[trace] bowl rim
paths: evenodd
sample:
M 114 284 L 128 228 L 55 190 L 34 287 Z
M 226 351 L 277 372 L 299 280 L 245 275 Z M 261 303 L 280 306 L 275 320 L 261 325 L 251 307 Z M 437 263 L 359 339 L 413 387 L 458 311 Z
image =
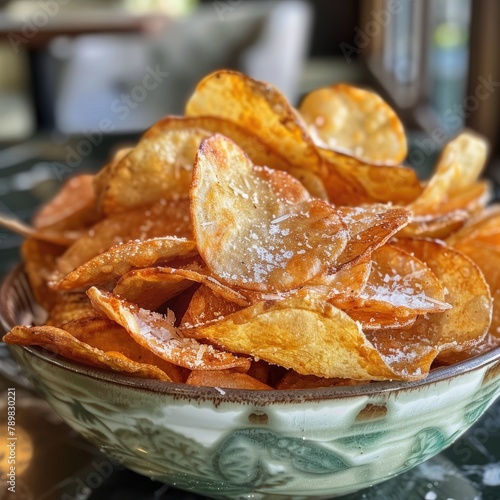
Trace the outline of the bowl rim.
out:
M 64 358 L 38 346 L 7 345 L 15 353 L 19 349 L 48 363 L 85 377 L 120 386 L 125 386 L 143 391 L 152 392 L 192 400 L 212 400 L 216 402 L 242 402 L 262 404 L 266 405 L 272 403 L 318 401 L 364 396 L 374 396 L 387 393 L 394 393 L 409 389 L 416 389 L 463 375 L 500 361 L 500 346 L 478 356 L 447 366 L 434 368 L 425 379 L 413 381 L 381 381 L 351 386 L 339 386 L 319 388 L 255 390 L 197 386 L 138 377 L 97 368 Z M 5 278 L 0 288 L 0 323 L 7 331 L 16 325 L 15 319 L 6 307 L 8 295 L 16 279 L 25 272 L 23 265 L 19 263 Z

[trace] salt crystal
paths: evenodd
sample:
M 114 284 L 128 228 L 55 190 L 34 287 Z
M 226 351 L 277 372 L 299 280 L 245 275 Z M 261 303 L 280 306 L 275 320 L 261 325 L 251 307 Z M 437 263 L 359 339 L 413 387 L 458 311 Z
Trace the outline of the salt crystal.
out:
M 271 221 L 271 224 L 277 224 L 291 217 L 291 214 L 286 214 L 281 216 L 277 218 L 276 218 Z

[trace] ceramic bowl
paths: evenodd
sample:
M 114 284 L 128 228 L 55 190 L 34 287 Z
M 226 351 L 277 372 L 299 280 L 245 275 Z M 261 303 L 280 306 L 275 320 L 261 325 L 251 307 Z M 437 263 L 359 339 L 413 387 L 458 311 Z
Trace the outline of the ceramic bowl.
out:
M 328 498 L 356 491 L 389 478 L 421 463 L 446 448 L 479 418 L 500 393 L 500 349 L 450 367 L 435 369 L 425 381 L 406 383 L 392 382 L 308 390 L 280 391 L 248 391 L 197 387 L 129 377 L 84 366 L 37 348 L 13 347 L 12 351 L 24 372 L 41 394 L 66 422 L 98 447 L 113 460 L 139 473 L 175 486 L 214 498 Z M 33 301 L 25 275 L 19 267 L 7 278 L 0 293 L 2 323 L 6 329 L 17 323 L 36 321 L 40 310 Z

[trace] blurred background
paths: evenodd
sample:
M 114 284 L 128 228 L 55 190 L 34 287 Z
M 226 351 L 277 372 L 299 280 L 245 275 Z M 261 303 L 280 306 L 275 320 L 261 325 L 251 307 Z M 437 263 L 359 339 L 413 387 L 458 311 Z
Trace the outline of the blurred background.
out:
M 500 59 L 495 55 L 500 39 L 496 24 L 500 16 L 500 2 L 493 0 L 291 0 L 276 1 L 210 0 L 0 0 L 0 210 L 28 220 L 37 206 L 57 190 L 63 177 L 101 167 L 114 150 L 137 139 L 140 133 L 166 113 L 183 113 L 183 104 L 201 77 L 218 68 L 234 68 L 277 85 L 295 105 L 308 90 L 343 80 L 375 89 L 395 108 L 404 121 L 410 140 L 409 162 L 425 177 L 446 140 L 466 125 L 485 135 L 492 145 L 488 176 L 500 178 L 497 158 L 500 152 Z M 0 232 L 1 270 L 17 258 L 18 237 Z

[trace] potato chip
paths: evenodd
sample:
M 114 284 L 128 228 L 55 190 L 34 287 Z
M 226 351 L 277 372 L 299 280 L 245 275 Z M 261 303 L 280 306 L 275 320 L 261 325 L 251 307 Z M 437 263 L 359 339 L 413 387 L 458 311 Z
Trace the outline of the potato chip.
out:
M 244 295 L 220 282 L 212 276 L 188 269 L 171 269 L 170 272 L 179 276 L 181 276 L 189 280 L 203 284 L 210 288 L 213 292 L 225 299 L 230 301 L 238 305 L 243 306 L 249 305 L 250 302 L 246 299 Z
M 341 309 L 346 309 L 353 305 L 365 287 L 369 277 L 371 269 L 371 260 L 344 267 L 334 274 L 326 274 L 315 278 L 309 282 L 301 289 L 297 293 L 301 295 L 309 293 L 325 300 L 329 300 L 337 307 Z
M 276 389 L 283 390 L 308 389 L 341 386 L 349 386 L 362 384 L 366 382 L 351 379 L 335 378 L 329 378 L 317 377 L 313 375 L 302 375 L 292 370 L 288 370 L 284 377 L 279 382 L 276 387 Z
M 94 316 L 83 317 L 78 319 L 76 318 L 64 324 L 63 328 L 81 342 L 105 352 L 119 352 L 131 360 L 139 363 L 156 366 L 165 373 L 174 382 L 184 382 L 185 378 L 182 369 L 157 356 L 147 349 L 141 346 L 132 339 L 124 328 L 108 318 L 96 316 L 96 312 L 94 309 Z M 91 301 L 85 296 L 89 302 Z
M 137 146 L 116 164 L 111 164 L 106 167 L 112 171 L 102 174 L 107 183 L 102 190 L 99 204 L 104 214 L 108 215 L 146 206 L 163 199 L 174 200 L 188 196 L 193 162 L 200 142 L 210 134 L 200 129 L 183 129 L 179 130 L 167 130 L 159 137 L 141 139 Z
M 401 237 L 421 237 L 438 238 L 442 239 L 459 230 L 472 215 L 482 211 L 489 200 L 491 195 L 490 184 L 484 180 L 483 182 L 476 182 L 445 200 L 437 207 L 433 213 L 425 215 L 414 215 L 413 220 L 397 234 Z
M 113 293 L 118 296 L 136 304 L 142 308 L 146 309 L 155 310 L 167 301 L 193 285 L 193 281 L 191 281 L 182 276 L 172 273 L 171 268 L 155 267 L 150 268 L 140 269 L 131 271 L 122 276 L 114 288 Z
M 351 155 L 365 162 L 377 165 L 396 165 L 403 161 L 407 153 L 407 145 L 403 126 L 393 109 L 378 95 L 369 91 L 349 85 L 337 84 L 326 88 L 317 89 L 306 96 L 299 107 L 299 112 L 309 127 L 310 132 L 318 146 Z
M 494 225 L 494 221 L 498 221 L 498 215 L 483 221 L 477 224 L 476 230 L 471 230 L 470 237 L 464 241 L 460 241 L 453 247 L 464 254 L 473 261 L 482 271 L 491 291 L 492 299 L 492 319 L 489 331 L 489 339 L 486 339 L 490 345 L 495 345 L 500 344 L 500 229 Z
M 149 307 L 149 309 L 155 309 L 169 299 L 196 283 L 203 283 L 217 294 L 225 299 L 242 306 L 249 305 L 249 301 L 245 296 L 221 283 L 213 277 L 206 274 L 207 270 L 196 265 L 187 265 L 180 269 L 165 266 L 135 270 L 123 275 L 114 289 L 114 293 L 139 305 L 144 302 L 149 302 L 151 306 L 157 303 L 156 307 Z
M 190 374 L 186 382 L 189 385 L 214 387 L 217 390 L 223 395 L 226 393 L 221 389 L 265 390 L 271 390 L 271 387 L 245 373 L 236 373 L 221 371 L 207 371 L 193 370 Z
M 199 252 L 212 272 L 225 283 L 247 289 L 265 291 L 286 291 L 297 287 L 333 265 L 335 260 L 345 247 L 347 233 L 344 225 L 334 209 L 321 200 L 311 198 L 298 181 L 284 172 L 254 166 L 240 148 L 230 140 L 220 135 L 215 135 L 204 141 L 201 146 L 195 163 L 191 193 L 192 220 Z M 234 254 L 239 254 L 240 258 L 234 259 Z
M 474 183 L 482 171 L 486 160 L 487 152 L 487 145 L 484 139 L 470 132 L 463 132 L 445 146 L 435 168 L 435 172 L 425 186 L 421 195 L 407 207 L 416 215 L 424 215 L 437 212 L 440 206 L 450 198 L 460 193 Z
M 304 297 L 258 303 L 227 316 L 220 322 L 200 327 L 181 329 L 188 336 L 206 340 L 233 352 L 245 353 L 271 363 L 279 365 L 305 375 L 313 375 L 330 378 L 334 377 L 351 378 L 361 380 L 385 380 L 389 379 L 408 380 L 423 378 L 427 373 L 436 351 L 415 340 L 412 346 L 412 356 L 405 356 L 405 366 L 400 365 L 394 353 L 383 357 L 367 339 L 357 323 L 342 311 L 323 301 L 312 298 Z
M 37 345 L 64 357 L 91 366 L 140 377 L 171 381 L 170 377 L 156 366 L 146 364 L 133 361 L 120 352 L 114 351 L 105 352 L 80 341 L 65 330 L 50 326 L 16 326 L 2 338 L 10 344 L 25 345 Z
M 189 214 L 189 200 L 170 201 L 162 200 L 150 206 L 138 209 L 121 214 L 112 215 L 93 226 L 67 249 L 65 253 L 58 260 L 57 267 L 60 274 L 65 275 L 91 259 L 120 243 L 132 240 L 142 240 L 164 236 L 176 236 L 182 238 L 193 239 L 193 234 Z
M 372 252 L 383 245 L 397 232 L 409 223 L 411 219 L 411 213 L 406 209 L 399 207 L 394 207 L 378 204 L 361 207 L 339 207 L 338 212 L 348 227 L 349 235 L 349 239 L 347 245 L 337 260 L 336 267 L 339 268 L 348 264 L 353 265 L 359 262 L 370 258 Z
M 65 249 L 60 246 L 30 238 L 28 238 L 23 243 L 21 247 L 21 252 L 25 268 L 33 295 L 37 303 L 46 309 L 48 312 L 57 301 L 58 294 L 48 286 L 51 277 L 55 269 L 57 259 Z
M 132 151 L 133 147 L 126 147 L 120 149 L 115 152 L 109 162 L 99 171 L 98 171 L 94 177 L 93 184 L 96 201 L 96 207 L 99 213 L 103 213 L 102 206 L 102 201 L 108 185 L 114 174 L 117 165 L 124 157 Z
M 333 151 L 321 150 L 321 156 L 323 157 L 325 170 L 322 180 L 331 202 L 337 205 L 355 206 L 365 204 L 391 202 L 400 205 L 406 205 L 416 199 L 422 192 L 421 184 L 414 170 L 404 166 L 392 166 L 394 167 L 372 165 L 338 152 Z
M 490 326 L 492 310 L 490 291 L 483 275 L 477 265 L 462 253 L 438 241 L 414 239 L 402 239 L 397 242 L 398 246 L 409 252 L 427 264 L 439 280 L 446 292 L 445 297 L 446 302 L 451 304 L 452 308 L 438 315 L 432 315 L 432 322 L 429 326 L 429 330 L 438 332 L 438 346 L 441 353 L 458 352 L 469 349 L 482 342 Z
M 159 314 L 140 308 L 134 304 L 118 298 L 111 294 L 92 287 L 87 292 L 94 306 L 103 313 L 123 327 L 138 344 L 166 361 L 189 369 L 206 370 L 222 370 L 231 368 L 243 372 L 247 371 L 250 366 L 250 361 L 216 349 L 210 345 L 202 344 L 191 338 L 184 338 L 174 326 L 175 317 L 171 314 L 166 317 Z
M 10 217 L 0 214 L 0 227 L 3 227 L 26 238 L 30 238 L 51 244 L 53 244 L 64 247 L 71 245 L 78 235 L 71 232 L 56 232 L 49 230 L 38 230 L 33 228 L 16 218 Z
M 469 216 L 483 210 L 486 205 L 491 201 L 492 193 L 492 187 L 490 182 L 485 180 L 475 182 L 468 186 L 461 189 L 453 194 L 440 204 L 435 213 L 439 215 L 450 213 L 461 210 L 466 211 Z
M 439 352 L 437 345 L 439 340 L 439 329 L 434 327 L 441 314 L 420 315 L 410 328 L 398 329 L 387 329 L 365 330 L 366 338 L 375 348 L 385 363 L 389 364 L 394 371 L 399 374 L 401 378 L 411 378 L 416 379 L 425 377 Z
M 145 133 L 144 137 L 150 138 L 160 135 L 164 130 L 190 128 L 199 128 L 213 133 L 219 133 L 233 140 L 248 156 L 254 165 L 265 166 L 274 169 L 286 171 L 298 179 L 306 188 L 312 196 L 322 199 L 327 200 L 327 194 L 323 183 L 319 177 L 312 172 L 300 166 L 294 165 L 286 158 L 260 140 L 259 136 L 231 121 L 218 117 L 208 116 L 180 117 L 168 116 L 158 122 Z
M 381 306 L 382 311 L 378 311 L 379 303 L 374 302 L 371 307 L 357 309 L 355 305 L 351 306 L 354 308 L 345 308 L 344 311 L 353 319 L 360 324 L 362 330 L 366 333 L 371 330 L 392 329 L 408 329 L 414 325 L 418 317 L 418 315 L 409 310 L 399 310 L 399 315 L 394 315 L 394 310 L 388 307 L 385 304 Z M 338 306 L 335 300 L 329 300 L 333 305 Z
M 258 135 L 251 133 L 246 129 L 234 122 L 217 116 L 188 116 L 184 117 L 174 116 L 167 116 L 155 124 L 144 134 L 143 138 L 155 138 L 160 137 L 167 131 L 174 130 L 197 129 L 201 129 L 213 135 L 218 133 L 227 137 L 232 140 L 247 154 L 254 164 L 261 166 L 266 166 L 270 168 L 287 171 L 294 167 L 285 156 L 281 155 L 260 140 Z
M 55 299 L 55 303 L 50 310 L 46 324 L 50 326 L 62 327 L 64 325 L 69 322 L 83 318 L 90 317 L 95 317 L 96 313 L 89 299 L 85 293 L 77 292 L 75 293 L 61 293 L 56 295 Z
M 35 215 L 33 219 L 33 226 L 38 229 L 66 222 L 66 229 L 74 229 L 75 221 L 85 220 L 86 217 L 97 219 L 97 215 L 95 211 L 95 197 L 93 185 L 93 175 L 87 174 L 74 176 L 65 182 L 56 196 L 42 207 Z
M 453 246 L 471 241 L 472 241 L 477 237 L 484 237 L 500 235 L 500 204 L 493 204 L 487 208 L 475 217 L 470 219 L 467 224 L 463 226 L 460 230 L 452 234 L 446 241 L 448 245 Z
M 452 307 L 445 302 L 445 291 L 431 269 L 424 263 L 414 256 L 400 248 L 389 245 L 385 245 L 376 250 L 373 254 L 370 274 L 368 280 L 361 293 L 353 302 L 349 311 L 350 316 L 352 310 L 367 313 L 382 314 L 396 320 L 402 318 L 415 317 L 419 314 L 423 314 L 447 311 Z
M 201 285 L 193 295 L 186 311 L 180 323 L 180 327 L 184 327 L 188 328 L 203 325 L 221 320 L 226 316 L 235 312 L 242 308 L 234 302 L 230 301 L 215 293 L 212 289 L 205 285 Z
M 463 226 L 469 215 L 465 210 L 457 210 L 441 215 L 435 215 L 435 214 L 423 216 L 414 216 L 411 222 L 396 235 L 401 238 L 435 238 L 442 239 L 447 237 L 454 231 L 458 230 Z
M 174 237 L 151 238 L 143 241 L 135 240 L 115 246 L 80 266 L 52 286 L 60 290 L 73 290 L 82 289 L 93 285 L 113 282 L 128 272 L 133 269 L 150 267 L 154 264 L 166 263 L 176 257 L 194 253 L 196 246 L 195 241 Z
M 314 173 L 310 171 L 301 168 L 295 167 L 286 171 L 298 180 L 307 190 L 313 197 L 318 198 L 322 200 L 328 201 L 329 197 L 324 183 L 320 177 Z
M 253 360 L 249 369 L 247 374 L 252 377 L 267 385 L 272 385 L 272 371 L 271 365 L 262 360 L 257 361 Z
M 293 166 L 319 174 L 322 170 L 321 159 L 302 119 L 282 94 L 271 84 L 258 81 L 235 71 L 221 70 L 207 76 L 200 82 L 186 105 L 186 116 L 212 116 L 232 121 L 247 131 L 249 135 L 257 136 L 261 142 L 286 159 Z

